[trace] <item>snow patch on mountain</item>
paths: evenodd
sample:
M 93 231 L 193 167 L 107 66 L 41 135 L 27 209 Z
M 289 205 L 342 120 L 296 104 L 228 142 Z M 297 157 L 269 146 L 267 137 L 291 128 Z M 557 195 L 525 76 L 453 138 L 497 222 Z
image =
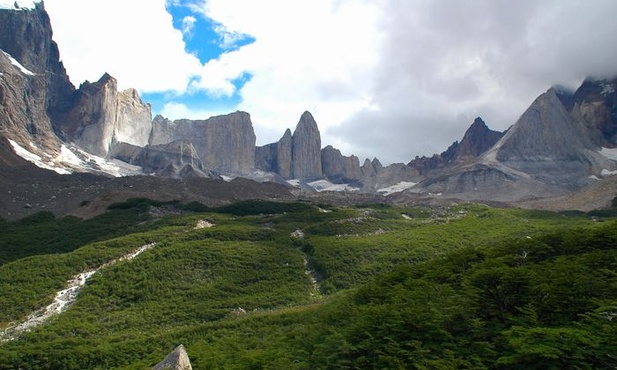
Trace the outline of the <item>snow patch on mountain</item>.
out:
M 141 167 L 131 165 L 121 161 L 115 160 L 110 161 L 103 158 L 92 155 L 76 147 L 63 145 L 61 147 L 60 154 L 55 157 L 45 153 L 46 159 L 24 148 L 11 139 L 8 139 L 14 151 L 17 155 L 41 168 L 57 172 L 58 174 L 65 175 L 71 174 L 77 172 L 89 172 L 110 175 L 114 177 L 119 177 L 137 175 L 144 175 Z M 43 152 L 32 143 L 30 144 L 32 149 L 38 152 Z
M 42 1 L 32 0 L 0 0 L 0 9 L 21 10 L 30 10 L 35 8 L 36 4 L 40 3 Z
M 606 148 L 604 147 L 598 152 L 605 157 L 614 161 L 617 161 L 617 148 Z
M 604 96 L 606 96 L 615 92 L 615 88 L 612 85 L 608 84 L 602 84 L 603 89 L 600 93 Z
M 319 180 L 312 182 L 308 183 L 308 185 L 315 189 L 315 190 L 319 192 L 328 191 L 339 191 L 356 192 L 361 190 L 348 184 L 334 184 L 327 180 Z
M 34 76 L 35 74 L 26 68 L 8 53 L 2 50 L 0 50 L 1 53 L 10 60 L 11 64 L 12 64 L 20 69 L 22 73 L 26 74 L 24 75 Z
M 617 171 L 610 171 L 606 169 L 604 169 L 601 171 L 601 175 L 604 177 L 613 176 L 613 175 L 617 175 Z
M 9 139 L 9 141 L 14 151 L 17 155 L 41 168 L 53 171 L 63 175 L 70 174 L 71 172 L 65 169 L 56 167 L 54 163 L 50 161 L 46 162 L 39 156 L 33 153 L 22 147 L 13 140 Z
M 414 187 L 417 183 L 411 182 L 402 181 L 397 184 L 384 188 L 378 189 L 377 192 L 385 196 L 386 196 L 406 190 Z

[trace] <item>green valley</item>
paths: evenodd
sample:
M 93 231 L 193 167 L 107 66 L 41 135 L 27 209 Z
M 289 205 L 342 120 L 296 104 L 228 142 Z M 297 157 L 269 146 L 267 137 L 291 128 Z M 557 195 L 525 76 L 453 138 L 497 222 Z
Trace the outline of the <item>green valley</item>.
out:
M 401 208 L 376 203 L 346 207 L 294 202 L 245 201 L 218 208 L 174 202 L 164 203 L 135 199 L 111 207 L 106 214 L 89 220 L 58 218 L 42 213 L 19 221 L 0 221 L 0 330 L 9 329 L 51 303 L 55 295 L 76 274 L 96 269 L 66 311 L 31 329 L 0 341 L 0 369 L 149 369 L 180 343 L 186 347 L 194 369 L 611 369 L 617 366 L 617 224 L 614 213 L 551 212 L 516 209 L 502 209 L 476 204 L 459 204 L 446 207 Z M 119 258 L 153 242 L 152 247 L 132 259 Z

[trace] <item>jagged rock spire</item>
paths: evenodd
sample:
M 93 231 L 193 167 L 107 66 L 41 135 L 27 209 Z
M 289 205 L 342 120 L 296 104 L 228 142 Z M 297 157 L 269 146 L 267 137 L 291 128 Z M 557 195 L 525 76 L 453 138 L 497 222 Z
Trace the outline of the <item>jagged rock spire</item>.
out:
M 305 111 L 302 115 L 297 125 L 292 137 L 292 174 L 294 178 L 298 178 L 305 179 L 322 177 L 321 154 L 321 140 L 319 130 L 316 122 L 310 112 Z

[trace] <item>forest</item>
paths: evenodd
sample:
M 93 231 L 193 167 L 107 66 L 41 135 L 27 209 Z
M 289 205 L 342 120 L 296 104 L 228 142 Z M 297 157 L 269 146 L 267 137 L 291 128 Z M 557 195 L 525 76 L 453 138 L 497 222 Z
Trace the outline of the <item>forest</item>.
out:
M 584 213 L 492 208 L 486 205 L 466 203 L 448 206 L 403 208 L 382 204 L 363 204 L 347 207 L 297 202 L 244 201 L 213 209 L 197 203 L 155 202 L 142 198 L 111 205 L 105 214 L 88 220 L 42 212 L 17 221 L 0 221 L 0 369 L 150 369 L 178 345 L 185 345 L 194 369 L 615 369 L 617 365 L 617 219 L 615 209 Z M 36 327 L 9 337 L 6 333 L 36 311 L 46 307 L 73 276 L 97 268 L 68 309 Z M 120 258 L 151 242 L 153 247 L 131 260 Z

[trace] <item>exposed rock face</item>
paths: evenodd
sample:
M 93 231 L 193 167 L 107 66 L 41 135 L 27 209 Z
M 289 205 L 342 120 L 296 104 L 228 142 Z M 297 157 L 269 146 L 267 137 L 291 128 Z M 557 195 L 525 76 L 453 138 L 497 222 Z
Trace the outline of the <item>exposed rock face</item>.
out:
M 31 142 L 40 149 L 39 156 L 44 152 L 55 154 L 61 145 L 53 133 L 52 125 L 47 115 L 45 103 L 47 94 L 46 89 L 46 79 L 44 75 L 33 75 L 23 71 L 19 67 L 14 65 L 10 55 L 0 52 L 0 135 L 14 141 L 21 146 L 32 152 L 38 151 L 30 146 Z
M 566 186 L 575 188 L 581 186 L 575 179 L 584 179 L 593 173 L 594 167 L 603 165 L 601 156 L 594 152 L 595 148 L 585 128 L 582 124 L 571 117 L 558 97 L 554 89 L 550 89 L 535 100 L 533 104 L 524 112 L 517 122 L 486 156 L 488 160 L 494 159 L 511 168 L 521 171 L 547 183 L 561 183 Z
M 153 367 L 152 370 L 192 370 L 191 363 L 185 348 L 182 344 L 173 351 L 162 361 Z
M 587 79 L 583 83 L 572 96 L 570 105 L 565 105 L 576 120 L 580 120 L 588 130 L 591 138 L 596 145 L 612 147 L 617 146 L 617 77 L 610 80 L 601 80 Z
M 0 9 L 0 82 L 0 133 L 33 152 L 37 152 L 36 148 L 30 148 L 30 142 L 40 149 L 39 155 L 44 152 L 53 154 L 58 152 L 59 142 L 53 133 L 49 113 L 66 106 L 66 98 L 74 89 L 59 58 L 58 46 L 52 41 L 52 33 L 49 19 L 42 2 L 31 10 L 26 9 L 20 10 Z
M 143 103 L 135 90 L 129 90 L 122 92 L 118 92 L 116 80 L 108 74 L 104 74 L 99 81 L 93 83 L 85 82 L 73 93 L 72 98 L 73 103 L 70 109 L 56 114 L 56 127 L 67 139 L 73 141 L 83 149 L 93 154 L 105 157 L 109 152 L 112 144 L 119 141 L 141 146 L 147 145 L 152 125 L 150 105 Z
M 354 183 L 362 180 L 363 176 L 359 164 L 359 159 L 353 155 L 349 157 L 343 156 L 339 150 L 334 148 L 330 144 L 321 150 L 321 164 L 324 177 L 325 176 L 331 181 L 335 183 Z
M 594 135 L 599 140 L 607 140 L 601 130 L 595 130 L 598 120 L 583 121 L 580 113 L 581 101 L 591 101 L 588 93 L 584 99 L 575 98 L 576 94 L 570 95 L 566 92 L 550 89 L 545 93 L 539 96 L 517 121 L 495 145 L 471 162 L 462 162 L 454 166 L 448 167 L 426 179 L 413 189 L 414 192 L 444 193 L 449 197 L 474 200 L 520 201 L 563 195 L 580 189 L 596 180 L 590 179 L 601 177 L 605 170 L 612 171 L 617 166 L 615 162 L 598 153 L 598 144 L 592 139 Z M 599 108 L 603 103 L 593 109 L 597 113 Z M 603 91 L 607 92 L 610 88 L 603 87 Z M 603 115 L 591 114 L 596 118 Z M 573 109 L 571 114 L 566 107 Z
M 190 141 L 179 140 L 167 144 L 149 145 L 142 148 L 128 143 L 118 143 L 113 146 L 110 156 L 128 163 L 142 167 L 145 173 L 155 174 L 160 176 L 177 178 L 196 177 L 218 177 L 211 173 L 203 170 L 203 165 L 194 147 Z
M 442 169 L 463 163 L 468 163 L 474 160 L 494 145 L 505 133 L 490 130 L 479 116 L 466 131 L 463 138 L 460 143 L 456 141 L 445 151 L 440 154 L 436 154 L 431 157 L 417 157 L 407 165 L 417 170 L 421 175 L 428 175 L 436 170 L 442 170 Z
M 286 179 L 291 179 L 292 147 L 292 136 L 291 132 L 288 128 L 281 139 L 276 143 L 269 144 L 261 147 L 256 147 L 255 158 L 255 167 L 262 170 L 279 174 L 282 177 Z
M 454 156 L 454 160 L 458 162 L 476 158 L 492 147 L 497 141 L 503 137 L 504 133 L 496 131 L 490 130 L 482 119 L 479 116 L 468 129 L 465 133 L 463 138 L 457 147 Z
M 248 174 L 255 166 L 255 136 L 249 114 L 245 112 L 238 111 L 227 115 L 212 117 L 206 120 L 190 120 L 186 119 L 171 121 L 161 116 L 155 117 L 149 141 L 150 145 L 164 144 L 178 140 L 188 140 L 193 144 L 206 169 L 226 174 Z
M 255 167 L 265 171 L 275 172 L 285 179 L 294 179 L 311 180 L 323 177 L 322 164 L 321 139 L 317 124 L 309 111 L 305 111 L 302 115 L 292 135 L 288 128 L 282 138 L 278 142 L 256 148 L 255 155 Z M 336 176 L 342 175 L 338 169 L 329 168 L 334 172 L 337 172 Z M 334 159 L 331 155 L 327 160 Z
M 52 29 L 48 14 L 45 10 L 43 2 L 39 2 L 32 10 L 26 9 L 16 10 L 0 9 L 0 48 L 12 56 L 27 69 L 39 76 L 43 76 L 45 82 L 42 87 L 44 91 L 38 93 L 45 98 L 39 101 L 45 105 L 45 109 L 52 113 L 58 109 L 62 110 L 69 104 L 67 98 L 74 89 L 60 60 L 58 46 L 52 39 Z
M 314 179 L 322 177 L 321 152 L 321 137 L 316 123 L 312 115 L 306 110 L 302 115 L 297 125 L 292 137 L 292 161 L 291 166 L 292 178 L 303 179 Z
M 113 137 L 113 142 L 125 142 L 139 146 L 143 146 L 147 145 L 152 127 L 152 116 L 150 104 L 143 102 L 135 89 L 128 89 L 118 93 L 117 99 L 116 116 Z

